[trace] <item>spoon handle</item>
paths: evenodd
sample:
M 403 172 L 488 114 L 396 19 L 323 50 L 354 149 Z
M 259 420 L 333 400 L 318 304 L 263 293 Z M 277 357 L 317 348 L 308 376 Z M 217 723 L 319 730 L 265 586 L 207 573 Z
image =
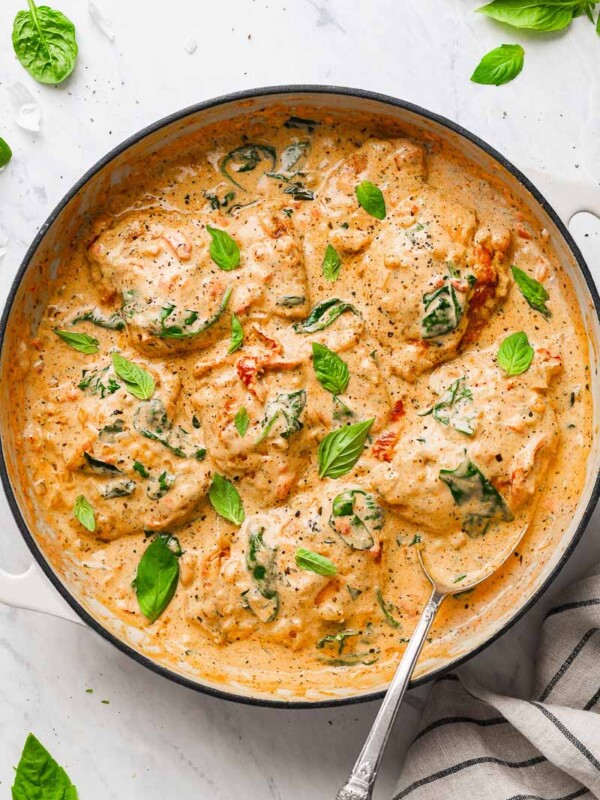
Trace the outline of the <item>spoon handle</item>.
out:
M 439 608 L 447 595 L 434 588 L 417 624 L 391 683 L 363 748 L 355 764 L 348 781 L 337 795 L 337 800 L 370 800 L 378 771 L 392 727 L 411 677 L 430 628 Z

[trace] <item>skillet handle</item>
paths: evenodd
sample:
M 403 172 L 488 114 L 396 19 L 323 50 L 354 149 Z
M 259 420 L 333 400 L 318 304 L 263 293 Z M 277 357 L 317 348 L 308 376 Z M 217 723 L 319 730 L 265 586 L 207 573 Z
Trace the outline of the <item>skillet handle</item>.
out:
M 600 218 L 600 184 L 575 180 L 564 179 L 550 173 L 527 167 L 521 169 L 530 180 L 542 193 L 567 226 L 574 215 L 580 212 L 589 212 Z
M 0 568 L 0 602 L 12 607 L 37 611 L 84 625 L 83 621 L 68 605 L 52 585 L 36 563 L 32 563 L 30 567 L 23 573 L 17 575 L 8 573 Z

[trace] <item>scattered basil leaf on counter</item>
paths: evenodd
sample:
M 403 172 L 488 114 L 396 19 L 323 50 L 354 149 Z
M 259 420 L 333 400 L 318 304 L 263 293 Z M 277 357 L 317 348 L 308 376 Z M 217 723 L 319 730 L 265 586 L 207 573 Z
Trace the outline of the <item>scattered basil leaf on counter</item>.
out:
M 312 343 L 313 363 L 313 367 L 317 378 L 324 389 L 337 396 L 345 392 L 349 382 L 350 376 L 349 370 L 347 364 L 334 352 L 325 346 L 315 342 Z
M 329 524 L 340 537 L 344 543 L 354 550 L 360 551 L 370 549 L 374 544 L 373 532 L 382 529 L 384 522 L 382 509 L 377 503 L 373 494 L 357 489 L 343 491 L 334 498 Z
M 227 308 L 233 288 L 229 287 L 224 293 L 219 307 L 213 315 L 199 324 L 196 328 L 191 327 L 197 322 L 199 316 L 198 312 L 192 311 L 186 311 L 185 316 L 182 320 L 182 324 L 168 325 L 164 325 L 167 320 L 171 321 L 178 316 L 176 306 L 172 305 L 168 305 L 162 308 L 160 314 L 160 329 L 157 334 L 162 338 L 182 340 L 193 338 L 204 332 L 217 323 Z
M 322 273 L 325 279 L 332 282 L 338 279 L 342 264 L 340 256 L 332 245 L 328 243 L 322 263 Z
M 545 0 L 495 0 L 475 10 L 497 21 L 516 28 L 540 31 L 558 31 L 567 27 L 571 22 L 576 11 L 582 5 L 581 0 L 560 0 L 560 2 L 549 2 Z
M 442 424 L 453 427 L 458 431 L 470 436 L 474 434 L 473 416 L 470 416 L 467 412 L 472 402 L 473 396 L 471 391 L 466 385 L 466 378 L 463 376 L 452 383 L 438 402 L 419 416 L 433 415 L 434 419 Z
M 140 462 L 136 460 L 133 465 L 133 469 L 143 478 L 148 478 L 150 474 L 144 465 Z
M 55 328 L 53 332 L 72 348 L 84 354 L 89 355 L 96 354 L 99 350 L 99 344 L 98 340 L 88 335 Z
M 544 286 L 538 281 L 517 267 L 512 264 L 511 271 L 514 279 L 523 296 L 531 308 L 539 312 L 546 318 L 551 317 L 551 311 L 547 308 L 546 303 L 550 296 Z
M 138 565 L 134 586 L 140 610 L 152 624 L 162 614 L 175 594 L 179 578 L 179 570 L 178 555 L 172 548 L 169 543 L 171 536 L 158 535 L 149 545 L 142 556 Z
M 95 513 L 93 507 L 83 495 L 79 495 L 75 501 L 73 512 L 76 519 L 90 532 L 94 532 L 96 527 Z
M 465 515 L 462 522 L 462 528 L 470 537 L 475 538 L 485 533 L 492 519 L 500 519 L 507 522 L 512 521 L 513 514 L 502 496 L 476 465 L 471 460 L 465 452 L 464 460 L 454 469 L 440 469 L 438 478 L 447 485 L 456 504 L 460 506 L 467 506 Z
M 221 516 L 236 525 L 241 525 L 245 518 L 245 514 L 240 496 L 235 486 L 219 474 L 215 473 L 209 491 L 209 499 L 215 511 Z
M 124 382 L 127 389 L 132 395 L 141 400 L 148 400 L 153 396 L 155 389 L 155 382 L 151 375 L 145 370 L 127 359 L 118 353 L 112 352 L 112 358 L 113 366 L 116 374 Z
M 471 81 L 481 84 L 498 86 L 510 82 L 522 72 L 524 61 L 524 51 L 520 44 L 504 44 L 484 55 L 471 77 Z
M 87 321 L 101 328 L 119 331 L 124 330 L 125 323 L 119 312 L 115 312 L 111 315 L 107 316 L 97 309 L 92 309 L 78 315 L 72 320 L 72 324 Z
M 12 157 L 12 151 L 10 147 L 6 141 L 0 136 L 0 168 L 4 167 L 8 164 Z
M 12 35 L 13 48 L 19 61 L 36 81 L 46 84 L 58 84 L 68 77 L 75 67 L 78 51 L 75 28 L 72 22 L 62 13 L 47 6 L 37 7 L 33 0 L 27 0 L 30 10 L 18 12 L 14 20 Z
M 249 418 L 248 413 L 245 407 L 241 407 L 238 411 L 235 416 L 234 420 L 234 424 L 240 436 L 244 437 L 248 429 L 249 425 Z
M 328 645 L 333 645 L 337 646 L 337 650 L 338 656 L 342 654 L 345 648 L 347 639 L 353 637 L 360 636 L 362 631 L 350 630 L 344 630 L 334 634 L 327 635 L 318 641 L 316 645 L 316 649 L 322 649 Z
M 71 782 L 66 772 L 55 760 L 34 735 L 30 733 L 27 738 L 15 774 L 12 790 L 12 800 L 77 800 L 78 796 L 76 788 Z
M 396 629 L 401 627 L 400 621 L 393 616 L 394 612 L 398 612 L 397 607 L 384 599 L 380 589 L 376 589 L 376 598 L 379 606 L 388 625 Z
M 206 228 L 212 239 L 209 249 L 210 254 L 213 261 L 219 268 L 225 271 L 230 271 L 236 268 L 240 263 L 240 251 L 238 245 L 226 231 L 207 225 Z
M 378 186 L 368 181 L 363 181 L 357 185 L 355 190 L 357 199 L 360 206 L 369 214 L 375 218 L 381 220 L 385 219 L 386 215 L 386 206 L 384 197 Z
M 227 352 L 230 354 L 236 351 L 242 346 L 244 338 L 243 329 L 238 317 L 233 313 L 231 317 L 231 341 Z
M 331 298 L 320 302 L 314 306 L 306 320 L 300 323 L 294 324 L 293 328 L 296 333 L 303 334 L 311 333 L 322 330 L 328 327 L 345 312 L 351 312 L 358 315 L 357 309 L 351 303 L 335 298 Z
M 363 451 L 365 442 L 370 429 L 374 421 L 373 418 L 365 421 L 342 427 L 327 434 L 321 442 L 318 449 L 319 477 L 336 479 L 346 474 L 354 467 Z
M 295 559 L 297 566 L 304 570 L 313 572 L 322 576 L 328 577 L 337 574 L 337 569 L 331 560 L 317 553 L 304 548 L 298 548 L 295 555 Z
M 500 346 L 497 357 L 500 367 L 510 376 L 518 375 L 526 371 L 530 366 L 534 356 L 534 349 L 530 344 L 526 333 L 521 331 L 510 335 L 504 339 Z

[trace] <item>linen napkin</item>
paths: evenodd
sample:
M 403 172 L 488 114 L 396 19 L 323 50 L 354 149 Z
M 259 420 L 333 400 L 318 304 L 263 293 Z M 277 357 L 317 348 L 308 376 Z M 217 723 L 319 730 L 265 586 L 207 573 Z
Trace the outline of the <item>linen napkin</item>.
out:
M 437 681 L 433 689 L 418 733 L 411 745 L 393 800 L 574 800 L 578 798 L 600 798 L 600 577 L 598 573 L 578 582 L 563 594 L 545 618 L 536 663 L 536 675 L 533 699 L 525 700 L 502 696 L 487 690 L 471 679 L 451 674 Z

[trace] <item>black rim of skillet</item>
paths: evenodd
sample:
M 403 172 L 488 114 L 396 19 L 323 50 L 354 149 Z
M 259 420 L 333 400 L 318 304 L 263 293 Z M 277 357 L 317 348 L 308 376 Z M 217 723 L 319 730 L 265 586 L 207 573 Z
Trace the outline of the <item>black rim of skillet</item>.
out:
M 600 320 L 600 297 L 583 256 L 564 223 L 539 191 L 513 164 L 487 143 L 451 120 L 413 104 L 390 96 L 366 90 L 335 86 L 309 85 L 273 86 L 235 92 L 201 102 L 167 116 L 135 133 L 114 148 L 83 175 L 58 204 L 41 227 L 26 254 L 11 287 L 0 323 L 0 351 L 1 355 L 10 313 L 21 281 L 44 235 L 68 203 L 89 180 L 116 157 L 147 136 L 175 122 L 202 111 L 235 102 L 277 95 L 310 94 L 318 95 L 331 94 L 370 100 L 411 112 L 448 129 L 474 144 L 512 174 L 531 194 L 556 225 L 571 251 L 584 277 L 597 314 Z M 22 517 L 8 474 L 3 448 L 0 446 L 0 475 L 11 511 L 25 541 L 38 564 L 60 594 L 76 613 L 95 631 L 125 654 L 149 669 L 181 685 L 208 695 L 243 704 L 275 708 L 322 708 L 351 705 L 381 699 L 385 693 L 384 689 L 352 697 L 314 701 L 289 701 L 240 695 L 197 682 L 155 662 L 116 637 L 90 615 L 71 594 L 64 584 L 53 571 Z M 530 598 L 503 627 L 473 650 L 441 668 L 411 682 L 411 689 L 442 676 L 481 652 L 505 633 L 529 611 L 546 590 L 563 567 L 581 538 L 600 496 L 600 473 L 596 476 L 593 490 L 579 524 L 568 546 L 550 574 Z

